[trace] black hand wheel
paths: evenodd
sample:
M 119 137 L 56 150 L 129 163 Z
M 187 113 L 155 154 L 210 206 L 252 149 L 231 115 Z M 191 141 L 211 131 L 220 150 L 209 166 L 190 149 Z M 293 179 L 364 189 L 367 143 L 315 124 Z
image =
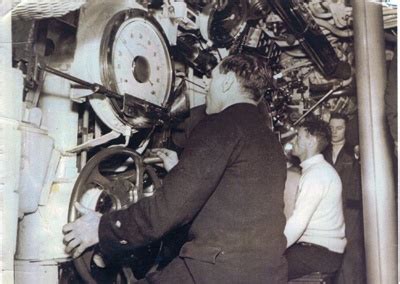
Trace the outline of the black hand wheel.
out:
M 111 211 L 124 208 L 144 197 L 152 195 L 157 189 L 161 187 L 161 182 L 152 166 L 144 166 L 142 157 L 133 150 L 121 147 L 115 147 L 102 150 L 91 158 L 81 171 L 74 186 L 70 200 L 68 216 L 68 222 L 72 222 L 78 218 L 79 214 L 74 207 L 74 203 L 78 201 L 84 206 L 103 214 Z M 88 249 L 79 257 L 74 260 L 74 264 L 78 272 L 84 281 L 88 283 L 127 283 L 137 278 L 141 278 L 155 264 L 155 259 L 160 251 L 161 243 L 157 242 L 144 247 L 132 251 L 126 259 L 126 264 L 122 264 L 115 266 L 102 268 L 97 265 L 94 259 L 99 256 L 96 252 L 97 246 Z

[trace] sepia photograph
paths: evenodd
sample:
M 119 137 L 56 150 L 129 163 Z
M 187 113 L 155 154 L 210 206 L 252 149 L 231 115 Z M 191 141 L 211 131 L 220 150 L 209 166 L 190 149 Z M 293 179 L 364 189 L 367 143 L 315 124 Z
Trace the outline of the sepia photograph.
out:
M 398 245 L 398 149 L 397 0 L 0 0 L 0 283 L 9 284 L 146 284 L 399 284 Z

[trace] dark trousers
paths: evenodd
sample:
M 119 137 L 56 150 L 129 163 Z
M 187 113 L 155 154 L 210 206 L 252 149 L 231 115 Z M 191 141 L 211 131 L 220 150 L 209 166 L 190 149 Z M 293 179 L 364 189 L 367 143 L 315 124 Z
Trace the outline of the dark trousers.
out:
M 287 249 L 285 254 L 288 264 L 288 280 L 294 279 L 314 272 L 331 273 L 336 271 L 340 268 L 342 260 L 342 254 L 336 253 L 331 251 L 324 247 L 307 243 L 296 243 Z
M 336 276 L 335 284 L 362 284 L 366 283 L 366 276 L 364 244 L 363 231 L 363 217 L 361 208 L 356 209 L 346 208 L 344 211 L 345 222 L 346 226 L 346 233 L 347 243 L 341 267 Z
M 129 282 L 136 284 L 224 284 L 262 284 L 266 283 L 271 284 L 287 284 L 287 264 L 285 258 L 277 259 L 273 267 L 267 265 L 263 262 L 255 262 L 256 270 L 251 267 L 249 268 L 245 265 L 242 267 L 232 267 L 231 265 L 222 262 L 214 264 L 187 258 L 176 257 L 173 261 L 160 271 L 149 274 L 143 279 L 137 282 Z

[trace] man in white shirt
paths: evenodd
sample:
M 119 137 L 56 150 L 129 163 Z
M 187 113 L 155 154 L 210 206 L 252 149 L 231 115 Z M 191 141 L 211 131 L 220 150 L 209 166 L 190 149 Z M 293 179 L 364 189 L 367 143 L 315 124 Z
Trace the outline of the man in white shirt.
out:
M 299 182 L 299 186 L 294 209 L 292 216 L 288 220 L 284 232 L 287 239 L 287 247 L 286 256 L 289 268 L 289 280 L 314 272 L 324 272 L 328 273 L 337 271 L 341 265 L 343 253 L 346 245 L 345 230 L 342 203 L 342 186 L 340 178 L 336 171 L 329 163 L 325 161 L 321 153 L 330 141 L 330 130 L 328 124 L 320 120 L 315 119 L 302 123 L 298 130 L 298 134 L 294 141 L 292 154 L 298 157 L 301 161 L 302 175 Z

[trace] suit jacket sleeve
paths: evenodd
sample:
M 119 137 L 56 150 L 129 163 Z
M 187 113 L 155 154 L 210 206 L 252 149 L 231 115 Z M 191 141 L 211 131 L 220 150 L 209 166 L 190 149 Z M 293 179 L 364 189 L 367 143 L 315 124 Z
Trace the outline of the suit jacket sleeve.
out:
M 216 188 L 227 166 L 234 159 L 235 153 L 239 151 L 240 145 L 240 133 L 234 125 L 222 125 L 216 114 L 212 115 L 201 122 L 194 130 L 190 138 L 179 162 L 164 179 L 163 186 L 154 196 L 142 199 L 124 210 L 118 210 L 103 215 L 100 221 L 99 232 L 100 246 L 101 250 L 106 256 L 110 256 L 145 245 L 161 237 L 170 230 L 176 227 L 190 222 L 203 206 Z

